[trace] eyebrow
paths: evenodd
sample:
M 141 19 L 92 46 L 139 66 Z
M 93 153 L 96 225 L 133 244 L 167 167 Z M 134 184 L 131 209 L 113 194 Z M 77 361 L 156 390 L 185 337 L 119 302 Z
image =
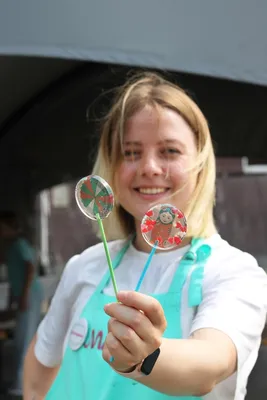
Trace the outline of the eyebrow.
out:
M 125 141 L 127 142 L 123 142 L 123 145 L 127 146 L 132 145 L 139 146 L 143 145 L 139 142 L 135 141 Z
M 181 142 L 175 139 L 165 139 L 167 140 L 163 140 L 158 143 L 159 144 L 166 144 L 164 143 L 173 144 L 182 144 Z

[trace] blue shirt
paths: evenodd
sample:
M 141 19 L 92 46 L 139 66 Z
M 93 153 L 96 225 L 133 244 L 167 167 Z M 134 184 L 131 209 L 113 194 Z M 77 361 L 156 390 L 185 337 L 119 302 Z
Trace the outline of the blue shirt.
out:
M 36 256 L 34 250 L 28 241 L 21 237 L 19 237 L 11 244 L 7 252 L 7 267 L 8 277 L 13 296 L 21 296 L 25 282 L 26 277 L 27 273 L 27 267 L 26 262 L 31 262 L 34 266 L 36 263 Z M 32 285 L 37 283 L 36 275 L 33 280 Z

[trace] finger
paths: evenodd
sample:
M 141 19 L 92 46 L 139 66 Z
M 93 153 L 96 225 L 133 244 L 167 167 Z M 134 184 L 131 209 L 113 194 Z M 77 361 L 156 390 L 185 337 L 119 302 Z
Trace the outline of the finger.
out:
M 112 321 L 116 321 L 114 320 L 116 319 L 111 317 L 108 322 L 108 332 L 112 331 L 111 330 L 111 325 Z
M 105 361 L 109 364 L 110 364 L 111 357 L 112 358 L 114 357 L 112 356 L 111 355 L 111 354 L 105 342 L 102 352 L 102 356 Z
M 112 303 L 104 307 L 106 314 L 112 317 L 123 324 L 133 329 L 140 338 L 144 341 L 149 343 L 153 337 L 153 336 L 157 334 L 155 329 L 152 324 L 146 316 L 142 313 L 134 308 L 128 307 L 122 304 Z
M 120 302 L 127 306 L 136 308 L 138 310 L 142 310 L 154 326 L 162 331 L 164 331 L 167 325 L 163 309 L 160 303 L 154 298 L 150 296 L 142 294 L 138 292 L 132 291 L 122 291 L 118 293 L 117 297 Z
M 145 351 L 145 344 L 132 328 L 129 327 L 114 319 L 109 320 L 109 330 L 113 335 L 117 339 L 121 342 L 124 347 L 130 352 L 133 358 L 137 363 L 144 359 L 147 355 Z
M 112 362 L 112 364 L 110 363 L 110 359 L 112 358 L 114 359 L 109 350 L 106 344 L 105 343 L 102 352 L 102 358 L 114 369 L 118 371 L 119 371 L 123 372 L 128 370 L 132 368 L 135 364 L 133 366 L 132 364 L 128 366 L 122 365 L 123 364 L 118 364 L 117 361 Z
M 111 356 L 114 360 L 112 363 L 112 367 L 115 369 L 120 370 L 120 369 L 124 370 L 133 366 L 137 363 L 136 362 L 132 357 L 128 350 L 122 345 L 118 339 L 114 337 L 114 335 L 110 332 L 107 336 L 105 342 L 105 343 L 102 354 L 106 362 L 110 363 Z

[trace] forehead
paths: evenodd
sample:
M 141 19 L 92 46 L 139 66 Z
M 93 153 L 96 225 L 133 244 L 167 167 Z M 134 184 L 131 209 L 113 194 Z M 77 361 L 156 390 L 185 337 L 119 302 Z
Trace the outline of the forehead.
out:
M 195 135 L 183 117 L 171 109 L 163 108 L 155 109 L 151 107 L 146 107 L 136 113 L 127 121 L 124 136 L 124 142 L 135 142 L 146 143 L 160 140 L 165 141 L 178 141 L 186 145 L 193 145 L 195 141 Z

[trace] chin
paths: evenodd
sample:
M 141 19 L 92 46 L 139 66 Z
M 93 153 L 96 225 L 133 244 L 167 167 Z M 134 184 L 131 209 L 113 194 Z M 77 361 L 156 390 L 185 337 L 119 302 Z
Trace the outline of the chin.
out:
M 142 223 L 141 222 L 147 210 L 142 213 L 140 212 L 131 213 L 131 216 L 132 214 L 136 222 Z
M 142 220 L 149 208 L 147 208 L 143 207 L 137 210 L 132 208 L 130 209 L 128 206 L 127 208 L 122 205 L 121 205 L 123 209 L 133 217 L 135 221 L 141 223 Z

